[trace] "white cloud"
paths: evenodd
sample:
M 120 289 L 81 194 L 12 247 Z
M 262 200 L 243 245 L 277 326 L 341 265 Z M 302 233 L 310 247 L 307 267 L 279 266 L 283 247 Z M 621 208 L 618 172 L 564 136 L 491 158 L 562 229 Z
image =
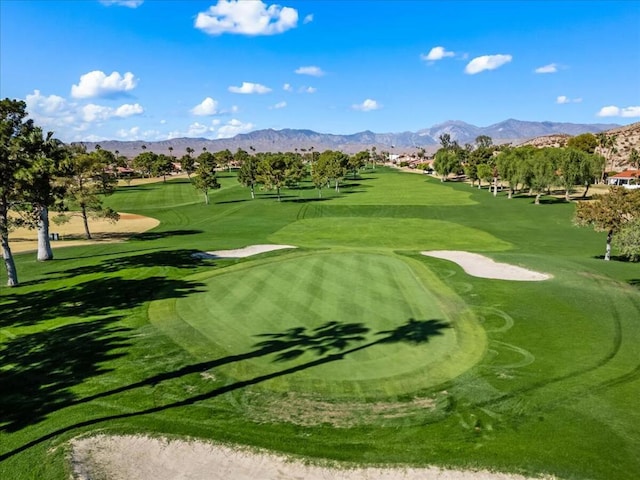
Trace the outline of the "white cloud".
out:
M 25 101 L 29 115 L 36 123 L 45 128 L 52 127 L 58 128 L 62 125 L 72 125 L 75 121 L 75 104 L 70 104 L 62 97 L 55 95 L 46 96 L 41 94 L 40 90 L 36 90 L 31 94 L 26 95 Z
M 263 85 L 255 83 L 247 82 L 242 82 L 241 87 L 233 86 L 228 87 L 228 91 L 233 93 L 244 94 L 263 94 L 271 92 L 271 89 Z
M 293 90 L 292 86 L 288 83 L 285 83 L 283 86 L 283 90 L 287 91 L 291 91 Z
M 354 110 L 366 111 L 369 111 L 376 110 L 381 108 L 381 105 L 375 100 L 370 99 L 366 99 L 360 104 L 351 105 Z
M 318 77 L 325 75 L 325 73 L 320 67 L 314 66 L 303 66 L 295 70 L 295 74 L 308 75 Z
M 305 16 L 303 20 L 303 24 L 306 24 L 312 22 L 314 18 L 313 14 L 309 14 Z
M 100 3 L 106 6 L 112 6 L 112 5 L 129 7 L 130 8 L 136 8 L 143 4 L 143 0 L 100 0 Z
M 218 128 L 217 138 L 229 138 L 234 136 L 240 133 L 245 133 L 255 128 L 255 125 L 251 123 L 243 123 L 236 119 L 232 119 L 226 124 Z
M 558 68 L 557 64 L 553 63 L 546 65 L 535 69 L 534 72 L 540 74 L 552 73 L 556 73 L 558 69 Z
M 210 97 L 206 97 L 202 102 L 191 109 L 190 111 L 193 115 L 202 116 L 207 116 L 214 115 L 218 113 L 218 102 Z
M 557 97 L 556 102 L 558 104 L 578 103 L 582 103 L 582 98 L 574 98 L 572 99 L 566 96 L 562 95 Z
M 429 61 L 435 61 L 440 60 L 446 57 L 453 57 L 455 54 L 455 52 L 447 51 L 443 46 L 437 46 L 432 48 L 428 54 L 421 54 L 420 56 L 422 60 Z
M 119 129 L 116 133 L 116 134 L 119 138 L 126 139 L 137 138 L 139 134 L 140 127 L 136 126 L 134 126 L 127 130 L 125 129 Z
M 292 8 L 275 5 L 267 5 L 259 0 L 255 1 L 219 0 L 217 4 L 210 7 L 207 11 L 198 13 L 195 23 L 195 27 L 211 35 L 220 35 L 225 33 L 249 35 L 270 35 L 282 33 L 297 26 L 298 18 L 298 11 Z
M 496 55 L 486 55 L 474 58 L 469 62 L 465 68 L 465 73 L 472 75 L 487 70 L 492 70 L 496 69 L 512 60 L 512 56 L 505 54 L 498 54 Z
M 103 121 L 108 119 L 113 113 L 111 108 L 104 106 L 93 104 L 87 104 L 81 108 L 81 114 L 83 121 L 88 122 Z
M 83 121 L 88 123 L 105 121 L 114 117 L 124 118 L 135 115 L 142 114 L 144 110 L 141 105 L 137 104 L 124 104 L 115 109 L 105 106 L 94 104 L 87 104 L 80 108 L 80 114 Z
M 87 73 L 81 76 L 78 85 L 73 85 L 71 89 L 71 95 L 75 98 L 91 98 L 108 96 L 129 91 L 135 88 L 137 84 L 137 80 L 131 72 L 126 72 L 123 77 L 119 72 L 113 72 L 107 76 L 103 71 L 96 70 Z
M 270 107 L 268 108 L 273 109 L 281 109 L 286 107 L 287 105 L 286 101 L 281 101 Z
M 201 136 L 209 132 L 212 132 L 214 129 L 211 127 L 196 122 L 188 126 L 187 136 L 191 137 L 196 136 Z
M 628 118 L 633 117 L 640 117 L 640 106 L 632 106 L 621 108 L 613 105 L 611 106 L 606 106 L 601 108 L 597 115 L 597 116 L 602 117 L 624 117 Z
M 130 116 L 137 115 L 144 113 L 143 107 L 137 103 L 135 104 L 124 104 L 118 107 L 115 111 L 114 116 L 122 118 L 125 118 Z

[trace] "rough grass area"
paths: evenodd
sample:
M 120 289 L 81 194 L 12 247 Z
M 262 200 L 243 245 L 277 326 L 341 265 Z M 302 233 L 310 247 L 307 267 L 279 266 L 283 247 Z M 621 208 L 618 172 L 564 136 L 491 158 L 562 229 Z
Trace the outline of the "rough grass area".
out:
M 571 226 L 574 205 L 551 197 L 536 206 L 529 196 L 495 198 L 485 190 L 379 168 L 345 184 L 339 193 L 326 189 L 321 200 L 308 181 L 284 192 L 282 203 L 270 192 L 259 192 L 255 200 L 225 171 L 208 207 L 186 179 L 123 188 L 105 201 L 113 208 L 159 219 L 160 225 L 125 242 L 59 249 L 53 262 L 37 263 L 32 252 L 16 256 L 22 286 L 11 289 L 0 287 L 0 479 L 69 479 L 68 443 L 73 437 L 97 433 L 157 435 L 172 438 L 192 437 L 263 448 L 279 453 L 367 465 L 432 465 L 580 479 L 640 479 L 640 413 L 636 405 L 640 389 L 640 272 L 637 264 L 601 261 L 606 235 Z M 483 254 L 498 262 L 524 266 L 554 276 L 543 282 L 514 282 L 473 277 L 451 261 L 420 255 L 426 249 L 462 249 Z M 275 242 L 301 247 L 239 259 L 205 259 L 192 254 Z

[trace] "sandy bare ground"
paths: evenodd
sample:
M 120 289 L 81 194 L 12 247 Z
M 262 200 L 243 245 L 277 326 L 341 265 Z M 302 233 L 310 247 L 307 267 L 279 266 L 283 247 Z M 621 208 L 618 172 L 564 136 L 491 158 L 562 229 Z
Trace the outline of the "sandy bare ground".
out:
M 61 236 L 59 241 L 50 241 L 53 249 L 64 247 L 122 241 L 135 234 L 144 232 L 158 226 L 160 222 L 153 218 L 127 213 L 120 213 L 120 220 L 114 224 L 106 220 L 90 220 L 88 225 L 94 240 L 85 240 L 82 218 L 74 216 L 67 224 L 57 225 L 51 222 L 50 233 L 57 233 Z M 37 231 L 24 228 L 18 228 L 10 232 L 10 247 L 13 253 L 37 250 Z
M 552 278 L 551 275 L 530 270 L 510 264 L 496 262 L 489 258 L 479 254 L 461 251 L 424 251 L 420 254 L 451 261 L 462 267 L 464 271 L 470 275 L 483 278 L 518 281 L 540 281 Z
M 297 247 L 288 245 L 266 244 L 261 244 L 257 245 L 253 245 L 238 249 L 211 251 L 203 252 L 192 254 L 198 258 L 205 258 L 209 259 L 220 258 L 218 259 L 227 258 L 243 258 L 259 254 L 282 249 L 288 249 L 297 248 Z
M 333 464 L 325 466 L 317 466 L 281 456 L 197 441 L 171 440 L 141 436 L 98 436 L 72 440 L 71 460 L 74 480 L 106 479 L 117 480 L 250 480 L 258 479 L 289 480 L 496 480 L 528 480 L 524 476 L 483 471 L 459 471 L 434 468 L 358 468 Z

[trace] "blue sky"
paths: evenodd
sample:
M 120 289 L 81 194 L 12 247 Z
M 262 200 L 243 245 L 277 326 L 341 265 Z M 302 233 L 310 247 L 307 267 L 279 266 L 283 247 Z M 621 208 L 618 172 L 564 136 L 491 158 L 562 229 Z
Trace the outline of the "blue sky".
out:
M 137 140 L 151 141 L 186 136 L 216 139 L 263 128 L 302 128 L 325 133 L 388 132 L 414 131 L 455 118 L 483 127 L 510 118 L 535 121 L 627 124 L 640 121 L 640 1 L 412 1 L 325 0 L 321 1 L 233 1 L 108 0 L 34 1 L 0 0 L 0 96 L 26 100 L 31 118 L 64 141 Z

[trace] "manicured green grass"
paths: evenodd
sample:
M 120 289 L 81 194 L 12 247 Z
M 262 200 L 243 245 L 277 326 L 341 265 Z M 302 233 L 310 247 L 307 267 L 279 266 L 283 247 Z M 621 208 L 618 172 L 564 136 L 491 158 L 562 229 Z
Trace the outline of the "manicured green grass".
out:
M 127 242 L 58 249 L 54 262 L 36 263 L 33 253 L 16 256 L 22 285 L 15 289 L 0 288 L 0 479 L 67 479 L 66 442 L 72 437 L 93 432 L 144 433 L 194 437 L 256 446 L 292 454 L 362 463 L 448 466 L 555 475 L 561 478 L 630 479 L 640 478 L 640 413 L 636 407 L 640 391 L 640 266 L 620 261 L 602 262 L 604 235 L 570 225 L 574 205 L 549 199 L 538 207 L 526 196 L 511 200 L 463 185 L 379 168 L 343 186 L 340 193 L 325 189 L 322 201 L 308 182 L 284 192 L 282 203 L 264 191 L 254 201 L 228 172 L 208 207 L 185 179 L 123 189 L 106 200 L 115 209 L 157 217 L 161 226 Z M 418 254 L 425 249 L 462 249 L 484 253 L 495 259 L 551 273 L 554 279 L 543 282 L 512 282 L 471 277 L 454 263 Z M 194 259 L 193 252 L 276 242 L 291 243 L 302 248 L 235 260 Z

